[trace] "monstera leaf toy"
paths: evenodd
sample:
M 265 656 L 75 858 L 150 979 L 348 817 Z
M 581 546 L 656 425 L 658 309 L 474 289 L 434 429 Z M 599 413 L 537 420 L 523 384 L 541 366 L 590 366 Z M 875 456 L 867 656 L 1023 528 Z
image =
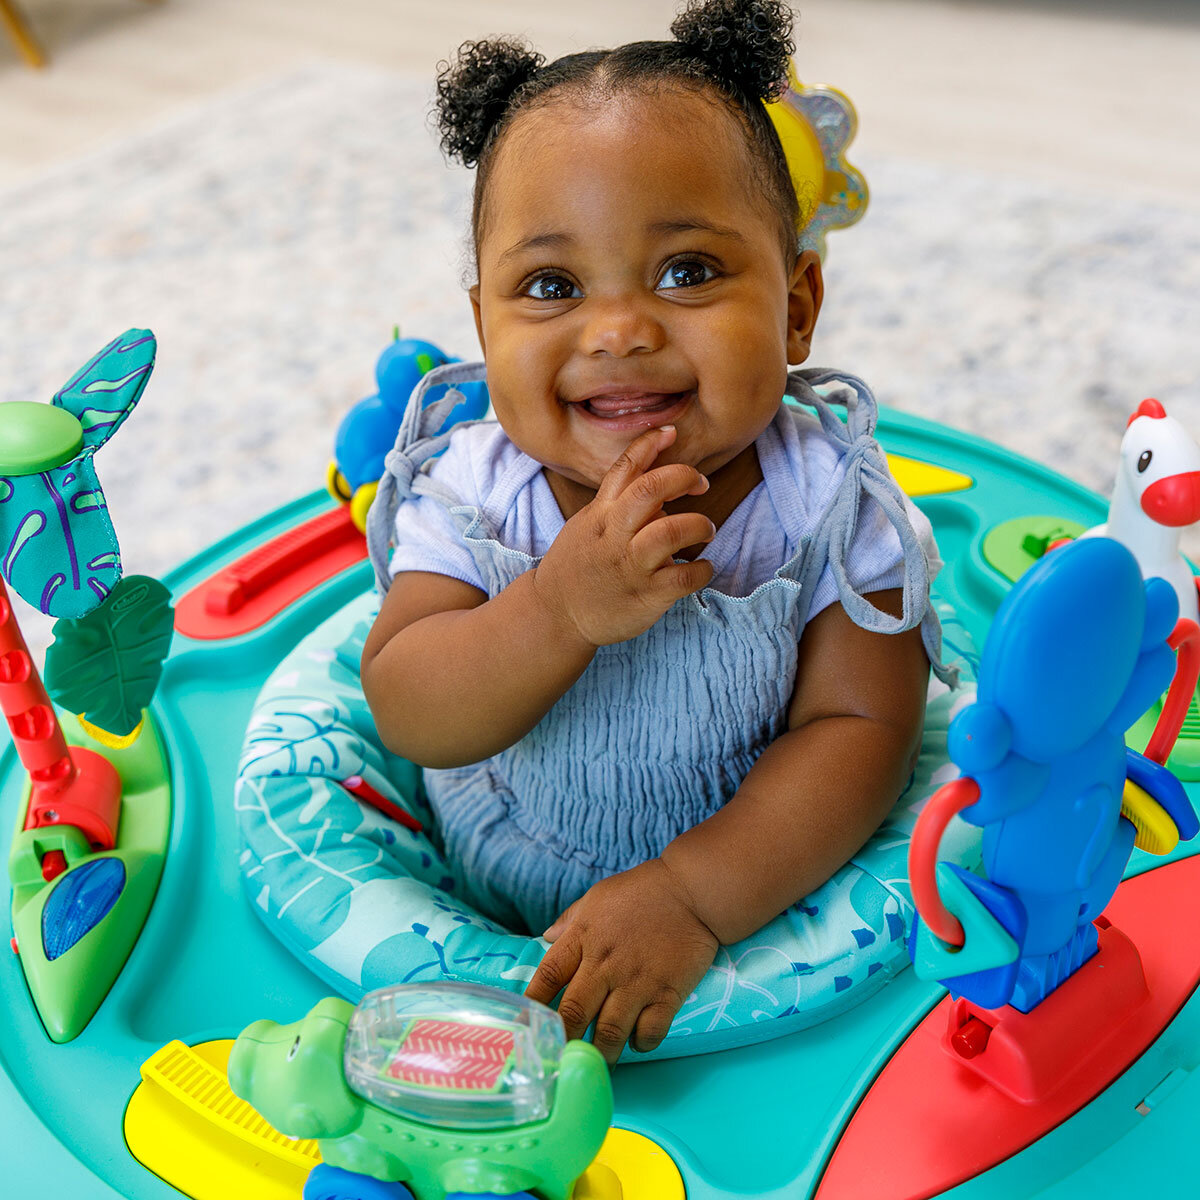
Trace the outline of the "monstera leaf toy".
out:
M 126 752 L 108 750 L 139 730 L 171 636 L 164 588 L 154 580 L 122 580 L 119 548 L 92 459 L 134 409 L 153 368 L 156 341 L 148 331 L 131 329 L 105 346 L 46 404 L 11 402 L 0 406 L 0 705 L 30 781 L 29 796 L 9 857 L 15 939 L 32 997 L 52 1040 L 69 1041 L 87 1024 L 128 956 L 158 887 L 170 821 L 170 787 L 166 759 L 156 732 Z M 59 684 L 79 713 L 96 711 L 115 737 L 106 740 L 99 725 L 73 729 L 71 747 L 19 629 L 4 581 L 33 606 L 57 618 Z

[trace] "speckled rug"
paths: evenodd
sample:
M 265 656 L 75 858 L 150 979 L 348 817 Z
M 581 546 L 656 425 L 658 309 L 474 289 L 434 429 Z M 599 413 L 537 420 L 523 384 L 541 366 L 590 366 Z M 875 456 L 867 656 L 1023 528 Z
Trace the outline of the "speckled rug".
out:
M 279 503 L 322 484 L 336 423 L 349 405 L 372 390 L 372 366 L 394 323 L 466 357 L 478 349 L 461 283 L 469 174 L 445 167 L 426 123 L 431 82 L 319 61 L 261 86 L 220 97 L 155 129 L 104 146 L 0 195 L 0 399 L 45 399 L 93 352 L 128 325 L 149 326 L 160 340 L 158 367 L 138 411 L 98 460 L 129 570 L 157 573 Z M 1200 431 L 1200 222 L 1193 213 L 1140 206 L 1116 194 L 1074 195 L 1045 183 L 878 158 L 859 161 L 872 184 L 872 208 L 860 227 L 830 237 L 826 303 L 812 361 L 857 372 L 873 383 L 882 401 L 996 440 L 1106 492 L 1125 416 L 1142 396 L 1153 394 Z M 38 645 L 48 640 L 46 625 L 22 610 L 22 621 Z

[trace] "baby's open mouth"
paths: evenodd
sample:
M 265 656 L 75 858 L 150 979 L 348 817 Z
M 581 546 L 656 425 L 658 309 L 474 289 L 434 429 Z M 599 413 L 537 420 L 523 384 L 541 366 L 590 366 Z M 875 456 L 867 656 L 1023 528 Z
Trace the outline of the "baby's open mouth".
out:
M 595 416 L 628 416 L 663 412 L 685 397 L 686 392 L 681 391 L 661 392 L 649 392 L 641 396 L 594 396 L 588 400 L 582 401 L 583 407 Z
M 656 425 L 668 425 L 685 409 L 696 394 L 692 391 L 639 391 L 610 396 L 588 396 L 586 400 L 576 401 L 576 406 L 593 425 L 615 432 L 652 428 Z

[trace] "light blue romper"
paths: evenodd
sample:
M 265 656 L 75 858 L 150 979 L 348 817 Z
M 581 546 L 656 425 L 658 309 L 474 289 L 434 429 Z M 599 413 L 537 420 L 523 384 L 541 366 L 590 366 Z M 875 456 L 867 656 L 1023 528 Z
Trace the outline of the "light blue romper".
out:
M 797 669 L 797 649 L 814 590 L 828 562 L 844 609 L 863 628 L 892 633 L 920 626 L 934 672 L 950 681 L 941 661 L 941 629 L 929 601 L 928 562 L 873 433 L 877 409 L 871 391 L 856 377 L 806 369 L 789 375 L 787 393 L 816 411 L 822 429 L 844 455 L 846 472 L 793 557 L 745 597 L 709 588 L 680 599 L 642 636 L 599 649 L 586 671 L 524 738 L 488 760 L 459 768 L 424 770 L 424 780 L 461 896 L 508 927 L 539 933 L 596 881 L 655 857 L 678 835 L 707 818 L 730 799 L 762 751 L 784 732 Z M 492 598 L 541 559 L 500 544 L 495 516 L 464 502 L 427 473 L 432 459 L 448 446 L 449 432 L 430 437 L 461 397 L 455 392 L 423 409 L 423 393 L 433 385 L 482 379 L 483 363 L 444 366 L 426 375 L 412 396 L 368 521 L 368 539 L 381 593 L 389 587 L 388 552 L 397 506 L 411 494 L 434 496 L 449 510 Z M 881 613 L 853 589 L 844 566 L 863 493 L 874 498 L 898 534 L 904 555 L 903 618 Z M 812 388 L 835 383 L 848 391 L 846 424 Z

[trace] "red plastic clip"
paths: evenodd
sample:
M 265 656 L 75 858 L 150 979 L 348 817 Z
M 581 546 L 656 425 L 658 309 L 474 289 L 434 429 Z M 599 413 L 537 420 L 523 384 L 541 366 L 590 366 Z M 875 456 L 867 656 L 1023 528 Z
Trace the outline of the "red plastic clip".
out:
M 375 808 L 412 831 L 419 833 L 424 831 L 422 823 L 406 811 L 387 799 L 369 784 L 361 776 L 355 775 L 342 781 L 342 786 L 353 795 Z

